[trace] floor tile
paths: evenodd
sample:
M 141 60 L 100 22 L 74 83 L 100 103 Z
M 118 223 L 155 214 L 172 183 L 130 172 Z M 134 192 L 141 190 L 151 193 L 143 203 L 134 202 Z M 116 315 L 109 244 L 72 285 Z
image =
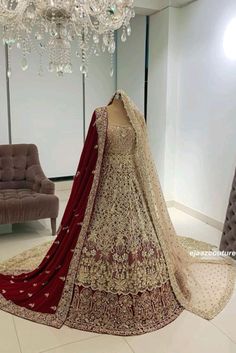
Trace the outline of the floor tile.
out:
M 70 190 L 61 190 L 57 193 L 60 199 L 60 201 L 67 201 L 69 198 L 70 194 Z
M 195 239 L 211 243 L 211 244 L 219 246 L 221 238 L 222 233 L 217 229 L 181 211 L 171 207 L 168 210 L 173 223 L 177 234 L 183 236 L 191 237 Z
M 213 324 L 229 337 L 236 343 L 236 292 L 234 289 L 234 292 L 229 302 L 219 315 L 217 315 L 212 321 Z
M 57 194 L 61 191 L 67 190 L 65 191 L 71 190 L 73 184 L 73 180 L 69 180 L 67 181 L 61 181 L 55 182 L 55 193 Z
M 141 353 L 145 352 L 152 353 L 184 353 L 182 352 L 192 353 L 236 353 L 236 345 L 208 321 L 200 318 L 190 312 L 184 311 L 176 320 L 167 326 L 155 332 L 135 337 L 127 337 L 126 339 L 134 351 L 136 353 Z
M 0 311 L 0 352 L 3 353 L 21 353 L 16 333 L 13 320 L 12 315 L 9 314 L 2 311 Z
M 95 338 L 63 346 L 57 348 L 49 351 L 45 351 L 44 353 L 134 353 L 132 350 L 123 338 L 105 335 Z
M 98 336 L 98 334 L 91 333 L 77 330 L 64 326 L 60 329 L 58 329 L 34 323 L 30 321 L 15 317 L 14 319 L 17 333 L 19 338 L 20 345 L 22 349 L 22 353 L 36 353 L 54 348 L 63 345 L 74 342 Z

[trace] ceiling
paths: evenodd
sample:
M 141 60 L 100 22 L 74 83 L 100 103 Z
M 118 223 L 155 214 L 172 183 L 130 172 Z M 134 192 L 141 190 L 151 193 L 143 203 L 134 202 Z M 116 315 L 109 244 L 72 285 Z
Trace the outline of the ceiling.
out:
M 197 0 L 134 0 L 135 10 L 136 10 L 136 14 L 149 15 L 156 12 L 161 10 L 169 6 L 177 7 L 181 7 L 190 3 Z

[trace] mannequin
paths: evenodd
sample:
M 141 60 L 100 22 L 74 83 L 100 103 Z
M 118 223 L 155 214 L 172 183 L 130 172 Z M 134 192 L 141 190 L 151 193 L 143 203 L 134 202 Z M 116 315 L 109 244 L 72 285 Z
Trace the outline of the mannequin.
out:
M 108 115 L 108 120 L 109 120 L 111 124 L 117 125 L 132 126 L 130 120 L 127 115 L 123 102 L 119 94 L 117 94 L 112 101 L 107 107 Z

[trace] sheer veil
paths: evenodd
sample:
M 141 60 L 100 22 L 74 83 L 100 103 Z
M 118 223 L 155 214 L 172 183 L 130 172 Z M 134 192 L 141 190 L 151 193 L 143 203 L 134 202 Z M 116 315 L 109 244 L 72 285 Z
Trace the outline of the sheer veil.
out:
M 163 250 L 173 290 L 177 298 L 183 307 L 192 312 L 206 319 L 211 319 L 221 311 L 226 304 L 230 297 L 234 288 L 236 270 L 235 261 L 230 258 L 197 258 L 190 255 L 181 245 L 178 240 L 173 226 L 168 213 L 166 205 L 149 145 L 146 124 L 143 115 L 123 90 L 118 90 L 112 98 L 112 101 L 118 93 L 122 100 L 128 116 L 136 134 L 136 142 L 135 161 L 143 191 L 147 200 L 155 230 Z

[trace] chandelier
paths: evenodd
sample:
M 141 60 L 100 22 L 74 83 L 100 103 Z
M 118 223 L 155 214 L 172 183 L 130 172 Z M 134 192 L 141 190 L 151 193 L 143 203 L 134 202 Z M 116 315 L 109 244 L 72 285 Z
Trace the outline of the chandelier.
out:
M 122 28 L 121 41 L 124 42 L 131 33 L 130 21 L 135 15 L 133 7 L 133 0 L 0 0 L 0 32 L 2 37 L 3 43 L 7 45 L 9 49 L 8 76 L 11 76 L 10 52 L 14 44 L 22 53 L 21 67 L 23 71 L 27 70 L 28 66 L 28 55 L 34 51 L 38 53 L 40 61 L 39 70 L 39 74 L 42 74 L 43 69 L 42 58 L 45 52 L 48 54 L 48 70 L 51 72 L 56 72 L 59 77 L 66 73 L 72 73 L 72 53 L 74 52 L 76 56 L 80 58 L 80 71 L 87 77 L 88 71 L 89 56 L 93 55 L 97 56 L 102 52 L 108 51 L 110 58 L 110 75 L 113 76 L 113 58 L 116 48 L 116 44 L 115 31 Z

